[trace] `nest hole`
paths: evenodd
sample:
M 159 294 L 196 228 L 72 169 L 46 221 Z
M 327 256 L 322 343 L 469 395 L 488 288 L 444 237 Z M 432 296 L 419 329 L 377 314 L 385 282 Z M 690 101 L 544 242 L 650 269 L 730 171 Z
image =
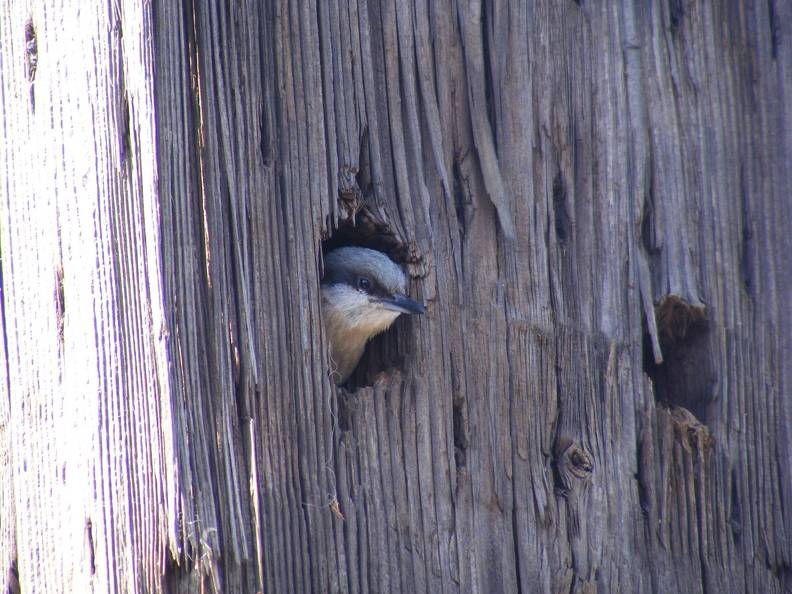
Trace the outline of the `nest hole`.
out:
M 364 247 L 382 252 L 404 269 L 407 274 L 406 265 L 413 261 L 408 246 L 388 224 L 379 220 L 364 206 L 351 217 L 343 221 L 322 241 L 321 248 L 322 256 L 338 248 L 350 246 Z M 409 316 L 401 315 L 389 329 L 371 339 L 367 345 L 363 355 L 355 370 L 343 386 L 350 392 L 373 385 L 378 378 L 395 370 L 403 368 L 407 345 L 415 343 L 410 340 L 410 328 L 413 323 Z M 344 428 L 349 428 L 351 423 L 348 417 L 352 410 L 344 406 Z
M 352 217 L 340 222 L 339 226 L 323 239 L 321 249 L 323 255 L 339 247 L 354 246 L 370 248 L 384 253 L 397 263 L 404 264 L 408 261 L 409 250 L 407 246 L 387 223 L 379 221 L 364 207 Z
M 713 366 L 709 343 L 709 325 L 706 309 L 703 305 L 691 304 L 676 295 L 666 295 L 655 304 L 655 314 L 663 361 L 659 364 L 655 363 L 649 331 L 644 327 L 643 348 L 643 369 L 653 383 L 655 398 L 659 403 L 683 408 L 692 413 L 700 423 L 707 425 L 711 415 L 712 405 L 717 395 L 718 382 Z

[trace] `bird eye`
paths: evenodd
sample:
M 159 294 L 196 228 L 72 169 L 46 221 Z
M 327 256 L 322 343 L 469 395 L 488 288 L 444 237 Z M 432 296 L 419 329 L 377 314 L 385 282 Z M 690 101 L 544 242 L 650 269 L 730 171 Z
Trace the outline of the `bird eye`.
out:
M 364 291 L 368 291 L 371 287 L 371 283 L 369 279 L 365 277 L 360 277 L 358 280 L 358 288 Z

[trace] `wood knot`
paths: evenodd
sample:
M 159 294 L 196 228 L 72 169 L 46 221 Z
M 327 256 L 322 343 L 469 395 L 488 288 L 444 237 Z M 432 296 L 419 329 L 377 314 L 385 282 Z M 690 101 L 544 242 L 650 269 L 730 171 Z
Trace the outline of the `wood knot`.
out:
M 591 456 L 579 443 L 569 440 L 563 440 L 556 447 L 557 454 L 556 459 L 556 486 L 560 494 L 566 496 L 570 491 L 587 483 L 593 470 L 593 461 Z
M 569 514 L 569 525 L 568 529 L 571 536 L 577 536 L 580 532 L 580 519 L 581 509 L 585 510 L 585 504 L 581 504 L 590 482 L 593 465 L 592 457 L 581 444 L 566 438 L 559 438 L 555 444 L 556 458 L 554 469 L 555 493 L 566 500 L 567 509 Z
M 581 449 L 576 447 L 570 448 L 569 459 L 571 464 L 570 471 L 579 478 L 584 478 L 592 472 L 593 466 L 592 462 L 588 454 Z

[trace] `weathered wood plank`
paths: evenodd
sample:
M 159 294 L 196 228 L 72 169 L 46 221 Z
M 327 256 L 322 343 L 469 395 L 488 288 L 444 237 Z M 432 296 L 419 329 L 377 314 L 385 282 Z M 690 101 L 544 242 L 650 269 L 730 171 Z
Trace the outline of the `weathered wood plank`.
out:
M 787 2 L 400 2 L 396 1 L 199 3 L 179 1 L 56 9 L 48 0 L 17 1 L 0 18 L 0 99 L 3 108 L 0 219 L 3 329 L 0 416 L 0 499 L 0 575 L 18 576 L 23 591 L 403 592 L 788 591 L 792 588 L 792 439 L 792 335 L 785 296 L 792 290 L 792 146 L 791 5 Z M 371 344 L 349 389 L 336 389 L 328 380 L 319 294 L 322 243 L 340 224 L 339 238 L 390 250 L 410 271 L 410 291 L 429 306 L 423 318 L 403 321 Z
M 37 1 L 11 3 L 0 16 L 3 161 L 0 236 L 3 258 L 3 321 L 8 393 L 3 392 L 3 471 L 2 557 L 6 576 L 9 558 L 14 558 L 22 592 L 154 590 L 159 587 L 174 504 L 172 436 L 161 421 L 168 416 L 168 363 L 165 350 L 165 323 L 160 278 L 152 73 L 151 14 L 144 7 L 118 4 L 82 6 Z

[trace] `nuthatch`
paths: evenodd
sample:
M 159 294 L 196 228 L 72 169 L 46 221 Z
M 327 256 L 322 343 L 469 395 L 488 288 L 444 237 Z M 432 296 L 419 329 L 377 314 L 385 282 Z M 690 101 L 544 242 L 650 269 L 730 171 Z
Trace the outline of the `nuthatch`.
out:
M 357 365 L 369 339 L 387 329 L 400 314 L 424 314 L 425 307 L 406 296 L 406 278 L 400 267 L 384 254 L 371 249 L 359 247 L 343 247 L 334 250 L 324 256 L 324 275 L 321 282 L 323 317 L 331 348 L 331 364 L 333 380 L 338 384 L 345 382 Z

